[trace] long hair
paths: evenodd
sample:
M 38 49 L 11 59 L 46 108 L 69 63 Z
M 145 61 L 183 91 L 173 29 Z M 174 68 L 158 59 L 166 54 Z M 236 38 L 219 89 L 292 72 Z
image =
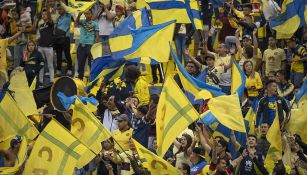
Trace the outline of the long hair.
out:
M 26 47 L 27 51 L 29 51 L 28 46 L 30 43 L 34 44 L 35 47 L 33 52 L 37 50 L 37 45 L 35 41 L 31 40 L 30 39 L 27 43 Z
M 187 149 L 191 146 L 192 142 L 192 137 L 191 136 L 187 134 L 183 134 L 182 137 L 185 137 L 187 141 L 187 143 L 186 147 L 184 147 L 180 146 L 179 150 L 175 153 L 175 158 L 176 156 L 176 155 L 182 152 L 184 152 L 185 155 L 187 155 Z
M 252 67 L 252 71 L 250 75 L 249 76 L 249 77 L 254 78 L 255 76 L 254 66 L 252 61 L 248 60 L 244 62 L 243 65 L 243 71 L 246 76 L 248 76 L 246 72 L 245 66 L 247 65 L 245 64 L 251 63 Z

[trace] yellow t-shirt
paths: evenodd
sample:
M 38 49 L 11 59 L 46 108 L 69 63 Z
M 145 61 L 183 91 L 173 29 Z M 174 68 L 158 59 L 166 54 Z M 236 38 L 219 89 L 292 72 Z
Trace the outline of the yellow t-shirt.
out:
M 255 86 L 256 89 L 254 90 L 248 90 L 248 95 L 251 97 L 257 97 L 259 95 L 259 91 L 263 86 L 261 79 L 261 78 L 258 72 L 255 72 L 255 74 L 253 78 L 251 77 L 247 77 L 246 80 L 246 86 L 245 84 L 246 88 L 248 86 L 250 87 Z
M 7 57 L 6 53 L 6 49 L 7 49 L 9 43 L 8 42 L 8 38 L 4 39 L 0 39 L 0 70 L 6 70 L 7 68 L 6 57 Z
M 286 56 L 284 50 L 280 48 L 277 48 L 273 50 L 269 48 L 265 50 L 263 56 L 263 60 L 265 63 L 265 75 L 267 76 L 270 71 L 276 71 L 281 70 L 282 61 L 284 61 L 286 60 Z
M 115 149 L 119 151 L 119 152 L 123 152 L 124 151 L 120 148 L 122 147 L 125 151 L 130 150 L 129 143 L 129 141 L 132 136 L 133 129 L 130 128 L 130 129 L 124 132 L 122 132 L 118 129 L 113 132 L 113 137 L 116 141 L 117 142 L 119 143 L 115 144 Z M 120 147 L 119 145 L 117 144 L 120 144 Z
M 262 58 L 262 54 L 259 48 L 258 49 L 257 57 L 254 57 L 250 59 L 244 58 L 246 57 L 242 54 L 244 53 L 239 52 L 241 53 L 237 53 L 239 54 L 239 64 L 242 70 L 243 70 L 243 66 L 244 62 L 248 60 L 252 61 L 254 70 L 256 71 L 256 67 L 257 69 L 256 65 L 258 60 L 260 60 L 261 62 Z
M 291 66 L 291 72 L 304 73 L 304 66 L 303 61 L 300 61 L 305 57 L 307 57 L 307 53 L 306 49 L 302 46 L 296 46 L 295 50 L 294 48 L 294 53 L 292 58 L 295 59 L 300 59 L 297 61 L 292 61 Z

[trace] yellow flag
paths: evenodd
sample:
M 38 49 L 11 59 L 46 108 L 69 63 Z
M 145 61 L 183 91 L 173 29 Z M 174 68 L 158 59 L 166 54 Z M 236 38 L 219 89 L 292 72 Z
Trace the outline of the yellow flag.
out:
M 208 106 L 211 112 L 216 118 L 219 122 L 230 129 L 240 132 L 241 132 L 245 133 L 246 131 L 244 121 L 241 110 L 239 101 L 238 94 L 234 94 L 234 95 L 221 96 L 214 98 L 210 99 L 208 103 Z
M 79 1 L 69 0 L 68 5 L 67 5 L 62 2 L 61 1 L 61 6 L 63 6 L 64 10 L 72 15 L 74 19 L 76 18 L 78 14 L 76 13 L 80 12 L 84 12 L 90 9 L 96 2 L 97 1 L 87 2 L 83 1 Z
M 143 166 L 148 169 L 151 173 L 151 174 L 156 175 L 168 174 L 171 175 L 181 175 L 182 173 L 175 168 L 170 164 L 162 158 L 156 155 L 155 154 L 144 147 L 139 143 L 136 140 L 132 139 L 133 142 L 135 147 Z
M 10 81 L 10 84 L 9 89 L 15 93 L 13 93 L 14 99 L 15 99 L 18 106 L 26 116 L 32 115 L 34 114 L 38 114 L 37 106 L 36 105 L 33 94 L 31 89 L 29 88 L 27 79 L 24 71 L 19 72 L 17 71 L 12 77 Z
M 106 129 L 90 111 L 79 99 L 80 98 L 76 98 L 75 105 L 72 107 L 73 111 L 72 121 L 71 128 L 71 133 L 75 136 L 87 146 L 95 153 L 97 154 L 102 150 L 101 143 L 102 142 L 110 138 L 111 137 L 111 133 Z
M 178 135 L 192 123 L 196 120 L 199 119 L 199 115 L 192 105 L 175 82 L 172 77 L 169 77 L 165 83 L 161 93 L 159 103 L 158 103 L 156 124 L 157 140 L 158 149 L 157 150 L 158 155 L 162 157 L 164 155 Z
M 25 161 L 27 157 L 27 141 L 23 136 L 22 140 L 18 153 L 17 157 L 19 158 L 16 161 L 14 166 L 12 167 L 0 167 L 0 174 L 10 175 L 14 175 L 18 172 Z M 9 142 L 12 140 L 10 139 L 6 140 Z
M 252 106 L 247 113 L 245 117 L 245 119 L 248 123 L 249 129 L 248 135 L 249 134 L 255 135 L 255 122 L 256 116 L 255 111 L 254 113 Z
M 307 143 L 307 133 L 305 127 L 306 129 L 307 121 L 306 115 L 307 113 L 307 100 L 306 100 L 302 102 L 302 106 L 301 106 L 297 109 L 292 109 L 291 112 L 291 117 L 289 122 L 286 126 L 287 131 L 292 134 L 296 134 L 300 135 L 304 143 Z
M 22 112 L 18 107 L 16 103 L 8 93 L 7 93 L 2 100 L 0 104 L 0 141 L 6 140 L 7 139 L 17 134 L 23 136 L 23 135 L 29 140 L 33 140 L 39 133 L 35 127 L 33 126 L 29 120 Z
M 37 174 L 64 175 L 69 175 L 73 174 L 75 168 L 78 160 L 83 157 L 83 155 L 89 151 L 89 148 L 87 147 L 76 138 L 67 130 L 62 126 L 55 120 L 51 120 L 44 130 L 42 131 L 35 144 L 26 165 L 23 175 Z M 87 155 L 88 162 L 96 156 L 92 153 L 91 155 Z
M 274 120 L 267 133 L 266 137 L 268 141 L 270 144 L 269 150 L 268 150 L 266 158 L 264 163 L 265 167 L 269 173 L 272 173 L 275 166 L 276 158 L 277 157 L 282 157 L 282 145 L 280 127 L 278 113 L 276 110 L 276 115 Z
M 30 88 L 32 91 L 35 90 L 37 82 L 37 78 L 35 77 L 32 82 Z

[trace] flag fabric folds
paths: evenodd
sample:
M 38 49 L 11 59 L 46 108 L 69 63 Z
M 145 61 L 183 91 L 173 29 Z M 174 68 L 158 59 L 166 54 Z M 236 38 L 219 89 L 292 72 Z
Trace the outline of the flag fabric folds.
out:
M 246 81 L 246 77 L 244 73 L 237 62 L 235 60 L 232 66 L 232 75 L 231 90 L 231 94 L 238 93 L 240 98 L 241 96 L 242 98 L 242 94 L 243 96 Z
M 75 168 L 79 159 L 86 159 L 89 161 L 87 163 L 96 156 L 91 152 L 87 152 L 89 151 L 88 147 L 87 147 L 76 138 L 67 130 L 62 126 L 55 120 L 51 120 L 49 123 L 41 133 L 35 143 L 30 156 L 27 161 L 27 165 L 23 173 L 24 175 L 33 174 L 51 174 L 64 175 L 73 174 Z M 83 155 L 86 153 L 91 153 L 89 154 Z M 77 166 L 78 168 L 82 167 Z
M 186 9 L 185 0 L 162 0 L 158 1 L 154 0 L 146 0 L 147 3 L 150 7 L 151 12 L 153 20 L 153 25 L 161 24 L 167 22 L 174 20 L 176 20 L 176 23 L 182 23 L 186 24 L 191 23 L 191 21 L 188 14 Z
M 87 2 L 83 1 L 68 0 L 68 5 L 65 5 L 62 1 L 61 4 L 68 13 L 74 14 L 76 12 L 84 12 L 90 9 L 96 2 L 96 1 Z
M 306 19 L 307 13 L 307 1 L 301 0 L 285 0 L 282 5 L 282 13 L 276 17 L 271 20 L 270 21 L 270 25 L 272 29 L 276 30 L 276 38 L 279 39 L 290 39 L 300 26 L 301 27 L 306 26 L 307 18 Z
M 173 49 L 171 45 L 170 46 L 171 54 L 174 59 L 177 66 L 179 76 L 183 86 L 184 90 L 187 91 L 195 96 L 199 96 L 198 94 L 201 90 L 205 90 L 206 91 L 205 94 L 211 94 L 210 98 L 213 96 L 216 96 L 225 95 L 221 90 L 220 88 L 215 87 L 208 85 L 205 83 L 192 76 L 189 74 L 188 73 L 180 62 L 180 61 L 177 55 Z
M 302 86 L 299 90 L 295 95 L 295 102 L 298 103 L 301 99 L 305 99 L 306 96 L 307 98 L 307 78 L 305 78 Z
M 25 71 L 18 72 L 17 70 L 11 78 L 10 82 L 9 89 L 10 90 L 14 92 L 14 99 L 15 99 L 18 106 L 24 114 L 26 116 L 32 115 L 34 114 L 38 114 L 38 112 L 36 104 L 32 91 L 28 85 L 28 82 L 26 76 Z M 27 99 L 26 101 L 24 100 Z
M 233 95 L 223 96 L 213 98 L 209 100 L 208 105 L 209 109 L 215 118 L 222 124 L 232 130 L 245 133 L 246 131 L 244 121 L 241 110 L 240 103 L 239 99 L 237 94 Z
M 87 108 L 88 108 L 92 111 L 96 111 L 97 110 L 98 102 L 93 96 L 89 97 L 77 96 L 71 96 L 69 97 L 64 94 L 65 93 L 59 92 L 58 91 L 57 95 L 59 98 L 63 106 L 67 111 L 73 103 L 74 105 L 78 97 L 84 105 L 85 104 Z
M 150 23 L 147 10 L 146 11 L 145 7 L 134 12 L 130 15 L 114 29 L 114 31 L 110 34 L 109 39 L 110 49 L 112 53 L 112 57 L 117 58 L 123 58 L 123 57 L 128 51 L 132 46 L 133 36 L 132 38 L 132 33 L 130 28 L 137 29 L 143 26 L 150 26 Z
M 157 154 L 162 157 L 179 134 L 192 123 L 200 117 L 198 113 L 182 92 L 181 90 L 173 79 L 173 78 L 169 77 L 166 81 L 162 90 L 159 101 L 157 109 L 156 129 L 157 135 L 157 143 L 158 147 L 157 150 Z
M 282 157 L 282 145 L 280 127 L 279 121 L 278 112 L 276 112 L 276 115 L 274 120 L 267 133 L 266 137 L 268 141 L 270 144 L 270 146 L 265 159 L 264 164 L 269 173 L 272 173 L 275 166 L 276 158 L 277 157 Z
M 174 167 L 162 158 L 156 155 L 152 152 L 148 150 L 148 149 L 144 147 L 134 139 L 132 139 L 134 145 L 139 157 L 141 161 L 143 166 L 148 169 L 151 173 L 152 174 L 158 175 L 159 174 L 165 174 L 178 175 L 183 174 L 180 172 Z
M 32 140 L 37 137 L 39 133 L 37 129 L 33 126 L 29 119 L 25 116 L 11 96 L 7 93 L 6 93 L 0 104 L 0 141 L 3 141 L 17 134 L 21 136 L 25 136 L 27 140 Z
M 307 121 L 306 115 L 307 111 L 307 101 L 304 101 L 304 104 L 300 107 L 297 109 L 292 109 L 291 112 L 291 117 L 289 123 L 287 123 L 286 128 L 289 133 L 293 134 L 297 134 L 301 136 L 303 142 L 306 143 L 307 141 L 307 133 L 305 127 L 306 129 Z
M 200 8 L 198 3 L 200 2 L 196 0 L 186 0 L 186 8 L 189 18 L 190 19 L 192 24 L 194 28 L 194 29 L 199 30 L 204 30 L 203 21 L 202 23 Z
M 105 141 L 111 137 L 111 134 L 101 123 L 92 113 L 82 102 L 79 98 L 77 98 L 75 104 L 72 108 L 73 109 L 73 113 L 71 125 L 71 133 L 75 136 L 93 151 L 94 153 L 99 154 L 99 153 L 102 149 L 101 142 Z

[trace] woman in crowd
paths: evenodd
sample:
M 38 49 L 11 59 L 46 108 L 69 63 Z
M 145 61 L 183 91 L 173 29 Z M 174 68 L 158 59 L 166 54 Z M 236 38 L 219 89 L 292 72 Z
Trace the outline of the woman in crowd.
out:
M 254 70 L 252 61 L 248 60 L 243 63 L 243 71 L 245 74 L 247 78 L 246 79 L 246 83 L 245 87 L 246 87 L 248 91 L 249 98 L 252 102 L 257 96 L 258 98 L 259 92 L 263 87 L 261 78 L 258 72 L 255 72 Z

